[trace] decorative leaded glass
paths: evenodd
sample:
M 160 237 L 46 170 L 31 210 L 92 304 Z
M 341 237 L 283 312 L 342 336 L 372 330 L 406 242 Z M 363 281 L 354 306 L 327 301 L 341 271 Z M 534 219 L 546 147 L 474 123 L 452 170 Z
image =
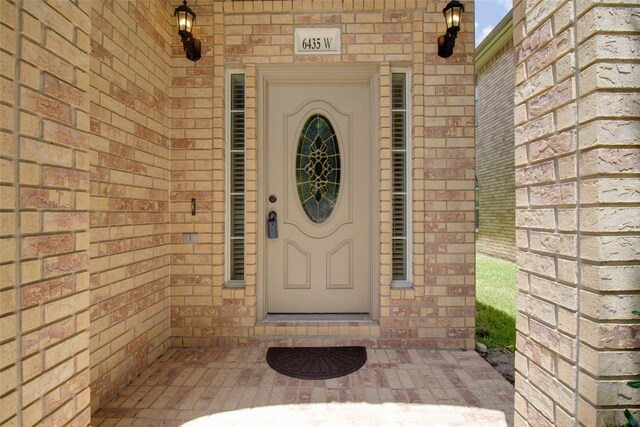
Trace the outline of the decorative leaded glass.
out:
M 331 214 L 337 201 L 340 183 L 340 153 L 338 141 L 333 128 L 328 119 L 322 115 L 316 114 L 309 118 L 305 124 L 299 139 L 296 157 L 296 182 L 300 201 L 305 212 L 314 223 L 323 223 Z

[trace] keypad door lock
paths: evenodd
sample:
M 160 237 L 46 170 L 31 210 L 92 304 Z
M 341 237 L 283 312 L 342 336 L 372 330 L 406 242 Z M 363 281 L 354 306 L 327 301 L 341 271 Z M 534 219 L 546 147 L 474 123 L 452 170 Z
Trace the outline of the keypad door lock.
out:
M 277 213 L 274 211 L 270 211 L 268 215 L 267 222 L 267 230 L 268 238 L 270 239 L 274 239 L 278 237 L 277 218 Z

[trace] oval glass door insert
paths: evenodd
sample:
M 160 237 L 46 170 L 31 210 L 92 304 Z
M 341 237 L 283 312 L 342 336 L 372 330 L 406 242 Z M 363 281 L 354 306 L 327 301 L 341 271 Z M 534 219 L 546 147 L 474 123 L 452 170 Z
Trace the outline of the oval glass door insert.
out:
M 320 114 L 315 114 L 308 119 L 304 126 L 299 139 L 296 155 L 296 182 L 298 194 L 303 209 L 311 221 L 318 224 L 325 222 L 331 214 L 337 201 L 340 184 L 341 166 L 339 144 L 333 127 L 328 119 Z

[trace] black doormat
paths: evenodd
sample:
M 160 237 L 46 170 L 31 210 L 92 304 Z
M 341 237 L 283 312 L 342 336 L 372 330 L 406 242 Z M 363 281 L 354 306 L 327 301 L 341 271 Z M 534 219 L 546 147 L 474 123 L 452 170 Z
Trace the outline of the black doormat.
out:
M 367 357 L 365 348 L 360 346 L 347 346 L 343 347 L 270 347 L 265 358 L 270 367 L 281 374 L 300 379 L 315 380 L 321 380 L 341 377 L 357 371 L 365 364 Z

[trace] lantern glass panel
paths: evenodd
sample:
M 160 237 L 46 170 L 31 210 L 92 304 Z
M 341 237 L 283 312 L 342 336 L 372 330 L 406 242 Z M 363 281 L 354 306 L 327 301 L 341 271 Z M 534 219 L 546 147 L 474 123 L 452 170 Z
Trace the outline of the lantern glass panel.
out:
M 445 18 L 447 29 L 453 28 L 460 28 L 460 20 L 463 9 L 462 3 L 451 1 L 443 11 L 443 14 Z
M 459 7 L 454 7 L 451 9 L 451 13 L 452 19 L 451 26 L 455 27 L 459 27 L 460 25 L 461 8 Z
M 447 27 L 447 29 L 451 28 L 453 24 L 453 8 L 450 8 L 446 10 L 445 9 L 444 14 L 445 18 Z
M 186 16 L 186 31 L 190 33 L 192 32 L 193 25 L 195 20 L 195 18 L 194 16 L 187 13 Z
M 185 12 L 181 11 L 177 11 L 179 12 L 176 12 L 176 17 L 177 21 L 176 21 L 179 31 L 184 31 L 184 26 L 186 22 L 184 15 L 185 15 Z
M 191 33 L 195 19 L 195 16 L 186 10 L 179 10 L 176 12 L 177 24 L 178 28 L 180 32 L 186 32 Z

